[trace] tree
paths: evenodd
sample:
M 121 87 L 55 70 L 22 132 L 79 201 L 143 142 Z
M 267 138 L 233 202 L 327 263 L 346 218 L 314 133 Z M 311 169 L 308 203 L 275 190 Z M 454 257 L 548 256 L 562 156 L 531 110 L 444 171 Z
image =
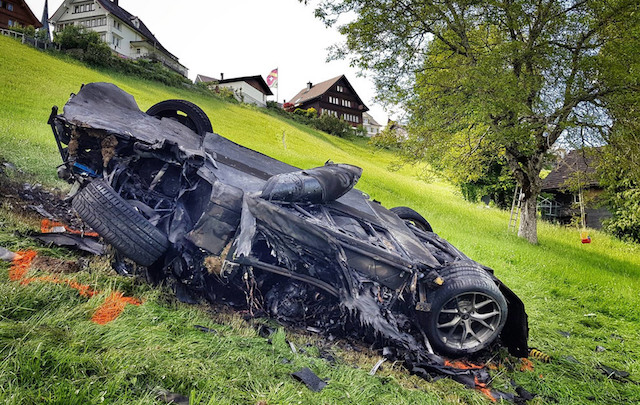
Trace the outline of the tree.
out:
M 341 17 L 350 19 L 338 28 L 347 39 L 344 44 L 333 47 L 331 58 L 349 58 L 352 64 L 372 74 L 381 101 L 401 105 L 410 115 L 411 140 L 405 143 L 410 156 L 427 159 L 457 174 L 465 174 L 470 180 L 496 157 L 503 158 L 524 193 L 519 235 L 533 243 L 537 243 L 536 203 L 541 187 L 540 173 L 545 155 L 561 137 L 600 133 L 610 119 L 603 98 L 628 91 L 632 86 L 621 77 L 616 80 L 600 80 L 602 75 L 615 61 L 603 49 L 620 31 L 621 16 L 640 13 L 636 0 L 493 0 L 489 1 L 471 0 L 325 0 L 316 7 L 316 16 L 329 25 L 336 24 Z M 630 47 L 638 47 L 638 39 Z

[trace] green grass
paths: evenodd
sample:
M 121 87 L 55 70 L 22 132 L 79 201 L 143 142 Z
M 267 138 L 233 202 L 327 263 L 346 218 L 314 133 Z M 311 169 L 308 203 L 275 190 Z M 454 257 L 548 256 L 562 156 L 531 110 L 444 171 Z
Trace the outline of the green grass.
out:
M 82 83 L 109 80 L 134 95 L 142 110 L 163 99 L 186 98 L 201 106 L 212 120 L 214 130 L 229 139 L 299 167 L 314 167 L 328 160 L 356 164 L 365 170 L 358 187 L 388 207 L 408 204 L 422 213 L 439 233 L 472 258 L 496 269 L 496 274 L 524 300 L 529 316 L 531 344 L 555 358 L 551 364 L 536 363 L 534 372 L 501 371 L 493 386 L 508 389 L 510 379 L 543 396 L 533 403 L 624 403 L 640 402 L 640 386 L 607 379 L 597 369 L 599 363 L 630 372 L 633 380 L 640 381 L 640 248 L 591 231 L 593 244 L 581 245 L 578 230 L 539 223 L 539 245 L 533 246 L 507 232 L 508 213 L 467 203 L 447 183 L 420 181 L 420 167 L 406 166 L 398 171 L 387 170 L 394 160 L 392 153 L 372 149 L 363 141 L 346 141 L 248 107 L 129 77 L 90 70 L 75 62 L 54 58 L 0 36 L 0 109 L 0 157 L 11 161 L 35 180 L 50 185 L 61 186 L 54 176 L 59 157 L 46 121 L 52 105 L 63 105 L 71 92 L 77 91 Z M 355 403 L 484 403 L 483 396 L 444 379 L 432 384 L 407 375 L 399 366 L 384 369 L 379 376 L 371 377 L 366 372 L 377 359 L 336 349 L 344 360 L 333 366 L 317 357 L 317 350 L 311 348 L 307 354 L 292 355 L 284 339 L 310 341 L 307 337 L 281 329 L 269 345 L 244 322 L 230 314 L 224 322 L 202 308 L 179 305 L 167 298 L 167 293 L 113 275 L 101 261 L 93 261 L 88 271 L 74 276 L 103 290 L 124 289 L 146 300 L 141 307 L 129 307 L 121 318 L 106 326 L 93 325 L 88 318 L 104 297 L 82 298 L 61 286 L 35 285 L 23 288 L 6 280 L 6 264 L 0 267 L 0 399 L 9 403 L 91 403 L 104 402 L 147 403 L 153 400 L 153 388 L 160 387 L 189 396 L 196 403 Z M 36 226 L 4 208 L 0 217 L 0 245 L 13 249 L 27 243 L 13 231 Z M 331 382 L 322 393 L 312 393 L 292 380 L 287 374 L 306 365 Z M 193 328 L 194 323 L 212 327 L 220 333 L 206 335 Z M 64 251 L 39 249 L 46 255 L 69 255 Z M 595 346 L 604 346 L 607 351 L 595 352 Z M 567 360 L 568 356 L 579 360 L 580 365 Z M 558 332 L 569 332 L 568 338 Z

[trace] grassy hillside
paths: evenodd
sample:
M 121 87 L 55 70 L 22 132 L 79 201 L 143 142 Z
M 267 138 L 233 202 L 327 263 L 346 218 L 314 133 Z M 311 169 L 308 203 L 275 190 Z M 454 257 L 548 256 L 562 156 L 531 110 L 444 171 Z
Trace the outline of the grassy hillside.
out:
M 640 382 L 640 249 L 593 231 L 591 245 L 581 245 L 578 231 L 540 223 L 539 244 L 535 247 L 507 232 L 508 213 L 465 202 L 444 182 L 425 183 L 418 178 L 419 167 L 405 167 L 398 171 L 387 170 L 394 158 L 392 154 L 374 150 L 361 141 L 349 142 L 270 115 L 255 108 L 242 106 L 140 80 L 86 69 L 76 62 L 57 59 L 0 36 L 0 157 L 10 161 L 42 183 L 60 186 L 54 175 L 60 158 L 46 121 L 52 105 L 63 105 L 71 92 L 77 91 L 82 83 L 109 80 L 134 95 L 142 110 L 163 99 L 186 98 L 201 106 L 212 120 L 214 130 L 232 140 L 299 167 L 314 167 L 329 159 L 361 166 L 365 171 L 358 187 L 388 207 L 408 204 L 422 213 L 439 233 L 475 260 L 495 268 L 496 274 L 524 300 L 530 318 L 531 344 L 554 357 L 552 364 L 536 363 L 534 372 L 502 371 L 497 383 L 507 385 L 510 378 L 541 396 L 539 404 L 557 399 L 561 403 L 620 403 L 640 401 L 640 386 L 605 378 L 597 368 L 601 364 L 629 372 L 632 379 Z M 0 353 L 6 360 L 0 366 L 0 398 L 14 403 L 67 400 L 73 388 L 80 390 L 78 403 L 99 402 L 101 392 L 106 402 L 148 402 L 156 385 L 191 396 L 195 402 L 266 403 L 370 403 L 397 403 L 484 402 L 483 397 L 446 380 L 430 384 L 388 369 L 374 378 L 344 362 L 334 367 L 312 355 L 292 355 L 280 330 L 269 346 L 250 329 L 236 321 L 230 325 L 216 323 L 201 309 L 172 304 L 160 292 L 111 275 L 98 261 L 89 273 L 75 276 L 106 289 L 126 288 L 146 300 L 143 306 L 128 308 L 122 318 L 103 328 L 89 323 L 88 314 L 98 306 L 98 299 L 85 300 L 59 286 L 30 286 L 22 289 L 7 281 L 4 269 L 0 275 Z M 36 225 L 12 214 L 6 205 L 0 213 L 0 245 L 15 249 L 30 244 L 15 237 L 13 231 Z M 304 363 L 331 380 L 330 388 L 316 395 L 290 380 L 288 373 Z M 203 334 L 192 329 L 193 324 L 215 325 L 218 334 Z M 60 382 L 63 389 L 48 391 Z M 364 370 L 368 359 L 358 359 Z M 61 255 L 60 251 L 48 251 L 44 254 Z M 285 356 L 293 363 L 280 363 Z M 607 350 L 595 352 L 596 346 Z

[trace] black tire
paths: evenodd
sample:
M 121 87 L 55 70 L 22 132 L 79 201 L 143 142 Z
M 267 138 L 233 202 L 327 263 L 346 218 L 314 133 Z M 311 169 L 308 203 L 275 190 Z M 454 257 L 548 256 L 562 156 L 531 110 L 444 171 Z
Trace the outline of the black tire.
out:
M 471 354 L 487 348 L 498 338 L 506 322 L 508 312 L 507 303 L 505 298 L 489 274 L 473 262 L 461 262 L 439 271 L 445 281 L 444 285 L 433 291 L 431 298 L 431 313 L 424 318 L 423 327 L 434 350 L 438 353 L 457 357 Z
M 122 254 L 140 265 L 149 266 L 160 258 L 165 253 L 169 246 L 169 242 L 166 236 L 128 203 L 123 199 L 103 180 L 93 180 L 73 198 L 72 205 L 82 219 L 89 225 L 106 241 L 112 245 Z
M 209 119 L 202 109 L 193 103 L 185 100 L 172 99 L 160 102 L 147 109 L 146 114 L 159 118 L 169 118 L 174 119 L 192 130 L 202 137 L 208 132 L 213 132 L 212 126 Z
M 417 212 L 409 207 L 400 206 L 389 209 L 399 217 L 404 220 L 410 222 L 414 225 L 419 229 L 428 232 L 433 232 L 432 228 L 428 221 L 421 215 Z

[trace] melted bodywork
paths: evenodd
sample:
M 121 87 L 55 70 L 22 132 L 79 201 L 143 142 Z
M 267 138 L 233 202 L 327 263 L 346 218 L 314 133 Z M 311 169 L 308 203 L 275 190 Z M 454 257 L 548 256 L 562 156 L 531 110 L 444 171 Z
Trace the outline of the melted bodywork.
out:
M 527 355 L 527 318 L 521 300 L 494 275 L 491 269 L 477 264 L 435 233 L 421 230 L 354 188 L 362 171 L 358 167 L 328 162 L 325 166 L 304 171 L 230 141 L 215 133 L 198 134 L 173 119 L 151 117 L 139 109 L 133 97 L 111 84 L 95 83 L 85 86 L 65 104 L 61 116 L 54 107 L 50 120 L 64 164 L 59 168 L 59 176 L 76 184 L 73 190 L 82 190 L 92 183 L 102 182 L 169 240 L 165 251 L 148 268 L 159 278 L 176 280 L 176 290 L 265 311 L 283 320 L 313 324 L 329 329 L 357 320 L 369 331 L 391 343 L 414 352 L 431 351 L 428 327 L 436 292 L 454 280 L 479 274 L 484 281 L 469 295 L 463 291 L 451 299 L 458 303 L 451 321 L 434 324 L 451 332 L 444 341 L 460 334 L 460 349 L 467 334 L 480 332 L 465 328 L 464 304 L 478 309 L 487 304 L 481 297 L 486 283 L 496 285 L 506 301 L 509 310 L 483 313 L 481 319 L 500 317 L 500 340 L 515 356 Z M 440 316 L 455 310 L 443 307 Z M 109 234 L 100 234 L 111 243 Z

